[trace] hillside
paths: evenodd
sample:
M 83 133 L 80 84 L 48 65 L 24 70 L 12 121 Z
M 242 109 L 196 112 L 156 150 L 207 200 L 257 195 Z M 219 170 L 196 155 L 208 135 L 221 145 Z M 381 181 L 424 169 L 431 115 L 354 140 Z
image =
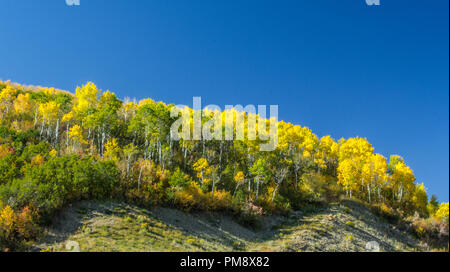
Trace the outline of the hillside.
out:
M 321 251 L 333 252 L 348 251 L 367 251 L 366 246 L 368 242 L 374 241 L 378 243 L 381 251 L 412 251 L 424 249 L 417 240 L 406 233 L 400 231 L 371 213 L 364 205 L 351 201 L 345 201 L 341 204 L 333 204 L 327 207 L 312 209 L 308 212 L 293 212 L 287 217 L 264 217 L 262 226 L 256 231 L 239 225 L 232 217 L 216 213 L 198 213 L 190 214 L 169 208 L 158 208 L 147 210 L 123 203 L 105 202 L 83 202 L 66 209 L 61 213 L 52 226 L 33 250 L 67 251 L 66 246 L 69 241 L 78 242 L 81 251 L 98 252 L 113 252 L 120 251 L 146 252 L 187 251 L 191 252 L 206 251 L 256 251 L 260 252 L 271 251 L 292 251 L 296 252 Z
M 362 250 L 370 239 L 380 242 L 384 250 L 410 250 L 418 245 L 403 238 L 395 238 L 388 227 L 383 227 L 367 209 L 402 226 L 406 225 L 409 232 L 436 248 L 448 248 L 449 204 L 438 202 L 436 195 L 429 197 L 425 185 L 420 183 L 401 155 L 391 155 L 389 159 L 375 152 L 375 147 L 365 138 L 358 137 L 336 140 L 329 136 L 319 137 L 308 128 L 234 108 L 216 112 L 208 108 L 180 108 L 148 98 L 140 101 L 119 100 L 113 92 L 100 90 L 93 82 L 77 88 L 73 94 L 53 88 L 35 87 L 0 81 L 0 251 L 26 250 L 41 237 L 46 226 L 66 209 L 69 221 L 61 220 L 60 224 L 70 227 L 56 232 L 68 239 L 73 234 L 94 250 L 101 250 L 94 245 L 105 243 L 105 250 L 232 250 L 310 250 L 341 251 Z M 104 199 L 146 207 L 167 207 L 172 209 L 151 210 L 155 218 L 133 217 L 136 208 L 120 213 L 101 204 L 86 216 L 92 217 L 92 224 L 74 216 L 80 212 L 69 207 L 83 201 L 90 203 Z M 222 223 L 209 224 L 207 219 L 199 220 L 213 229 L 196 234 L 196 229 L 176 222 L 193 222 L 188 215 L 176 211 L 188 211 L 202 218 L 208 213 L 223 219 L 224 214 L 231 214 L 244 225 L 263 227 L 258 231 L 245 230 L 230 219 L 223 220 L 236 231 L 218 235 Z M 344 198 L 362 204 L 345 208 L 336 204 Z M 166 242 L 178 236 L 171 248 Z M 288 220 L 279 216 L 295 213 Z M 76 226 L 86 224 L 81 234 Z M 130 236 L 136 235 L 134 244 L 130 244 Z M 315 207 L 309 215 L 306 207 Z M 127 217 L 124 223 L 118 218 Z M 125 207 L 114 205 L 119 210 Z

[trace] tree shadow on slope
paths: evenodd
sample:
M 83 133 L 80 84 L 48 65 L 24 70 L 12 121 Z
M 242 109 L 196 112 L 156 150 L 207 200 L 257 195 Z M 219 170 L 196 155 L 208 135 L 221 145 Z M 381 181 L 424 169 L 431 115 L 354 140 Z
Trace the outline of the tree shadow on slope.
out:
M 51 247 L 54 245 L 64 243 L 72 236 L 83 231 L 82 229 L 87 225 L 105 225 L 118 223 L 113 218 L 123 218 L 130 217 L 137 218 L 141 216 L 151 219 L 153 223 L 161 223 L 162 228 L 181 231 L 187 240 L 191 237 L 222 245 L 230 250 L 243 250 L 247 241 L 252 241 L 260 238 L 252 231 L 241 226 L 233 221 L 230 217 L 218 214 L 198 213 L 186 213 L 178 210 L 166 208 L 141 209 L 135 206 L 122 203 L 84 201 L 68 207 L 56 214 L 51 225 L 47 230 L 36 246 L 30 250 L 37 251 Z M 161 234 L 155 232 L 151 230 L 147 230 L 153 239 L 162 239 Z M 202 245 L 197 245 L 201 249 Z
M 109 214 L 109 209 L 103 205 L 98 205 L 93 202 L 84 201 L 79 203 L 71 205 L 56 213 L 51 223 L 51 226 L 45 230 L 42 238 L 38 241 L 38 245 L 30 249 L 33 251 L 39 250 L 44 248 L 48 245 L 64 242 L 79 229 L 83 225 L 83 221 L 93 218 L 102 214 L 102 213 Z

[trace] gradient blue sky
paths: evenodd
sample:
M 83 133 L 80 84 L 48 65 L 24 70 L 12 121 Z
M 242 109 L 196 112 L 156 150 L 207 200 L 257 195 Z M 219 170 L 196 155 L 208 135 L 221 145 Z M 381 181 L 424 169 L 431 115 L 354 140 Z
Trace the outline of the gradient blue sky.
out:
M 79 7 L 67 7 L 64 0 L 0 0 L 0 77 L 21 83 L 56 87 L 73 91 L 75 87 L 89 81 L 95 82 L 101 89 L 114 91 L 121 97 L 151 98 L 169 103 L 192 105 L 192 96 L 201 96 L 205 105 L 250 104 L 279 105 L 280 119 L 309 127 L 319 136 L 331 134 L 334 138 L 364 136 L 374 145 L 376 152 L 385 155 L 400 154 L 413 169 L 419 182 L 424 182 L 430 193 L 437 194 L 441 201 L 449 200 L 449 1 L 381 0 L 381 6 L 367 6 L 364 0 L 279 1 L 249 0 L 167 0 L 82 0 Z

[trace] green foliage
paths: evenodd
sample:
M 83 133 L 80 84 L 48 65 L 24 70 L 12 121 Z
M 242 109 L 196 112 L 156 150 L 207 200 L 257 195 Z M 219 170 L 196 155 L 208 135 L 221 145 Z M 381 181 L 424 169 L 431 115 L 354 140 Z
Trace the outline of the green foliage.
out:
M 18 168 L 17 168 L 14 155 L 7 155 L 1 158 L 0 159 L 0 184 L 4 184 L 12 181 L 18 174 Z
M 119 180 L 119 172 L 114 163 L 106 161 L 95 162 L 91 157 L 81 158 L 75 154 L 62 157 L 56 157 L 49 160 L 39 167 L 33 167 L 27 168 L 23 179 L 17 179 L 9 183 L 0 186 L 0 199 L 3 203 L 7 203 L 15 209 L 19 209 L 29 205 L 38 208 L 42 215 L 48 216 L 68 203 L 79 200 L 92 198 L 99 199 L 110 197 Z
M 427 211 L 429 215 L 434 215 L 437 210 L 439 207 L 439 203 L 436 195 L 432 195 L 432 197 L 430 199 L 428 204 L 427 205 Z
M 171 176 L 169 180 L 169 185 L 174 188 L 186 188 L 188 185 L 188 181 L 186 178 L 186 174 L 183 173 L 180 169 L 181 168 L 177 168 L 177 169 Z
M 40 142 L 39 144 L 35 145 L 29 145 L 25 147 L 19 159 L 23 162 L 30 163 L 32 159 L 33 158 L 38 155 L 40 155 L 46 158 L 51 150 L 50 144 L 47 142 Z
M 38 132 L 34 130 L 24 131 L 19 132 L 8 128 L 3 126 L 0 126 L 0 144 L 3 143 L 10 143 L 15 149 L 18 153 L 22 152 L 22 151 L 28 143 L 29 144 L 37 143 L 38 141 L 37 137 L 38 133 Z

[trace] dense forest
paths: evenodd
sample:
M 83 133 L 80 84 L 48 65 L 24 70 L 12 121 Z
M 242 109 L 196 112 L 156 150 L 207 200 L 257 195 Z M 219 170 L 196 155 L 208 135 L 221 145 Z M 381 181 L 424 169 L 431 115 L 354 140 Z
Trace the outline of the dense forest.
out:
M 335 140 L 330 136 L 318 138 L 309 128 L 278 121 L 278 146 L 274 151 L 262 152 L 259 147 L 264 141 L 235 140 L 231 141 L 213 140 L 174 140 L 169 131 L 176 118 L 171 117 L 171 109 L 176 106 L 147 99 L 139 101 L 119 100 L 113 92 L 99 90 L 92 82 L 77 88 L 74 94 L 52 88 L 35 87 L 0 81 L 0 250 L 16 250 L 22 248 L 39 236 L 43 227 L 51 221 L 53 215 L 69 204 L 82 200 L 114 199 L 147 207 L 158 205 L 174 207 L 185 210 L 219 211 L 236 215 L 243 223 L 252 224 L 254 218 L 268 214 L 280 214 L 299 209 L 306 205 L 321 205 L 346 199 L 356 199 L 371 207 L 375 213 L 390 220 L 410 222 L 413 231 L 419 238 L 448 236 L 449 203 L 439 203 L 436 196 L 429 197 L 424 184 L 417 182 L 413 172 L 401 156 L 393 155 L 388 159 L 374 152 L 374 147 L 363 137 Z M 201 121 L 206 123 L 220 113 L 204 109 Z M 240 113 L 233 111 L 234 119 Z M 188 109 L 191 116 L 196 112 Z M 245 123 L 249 119 L 245 113 Z

